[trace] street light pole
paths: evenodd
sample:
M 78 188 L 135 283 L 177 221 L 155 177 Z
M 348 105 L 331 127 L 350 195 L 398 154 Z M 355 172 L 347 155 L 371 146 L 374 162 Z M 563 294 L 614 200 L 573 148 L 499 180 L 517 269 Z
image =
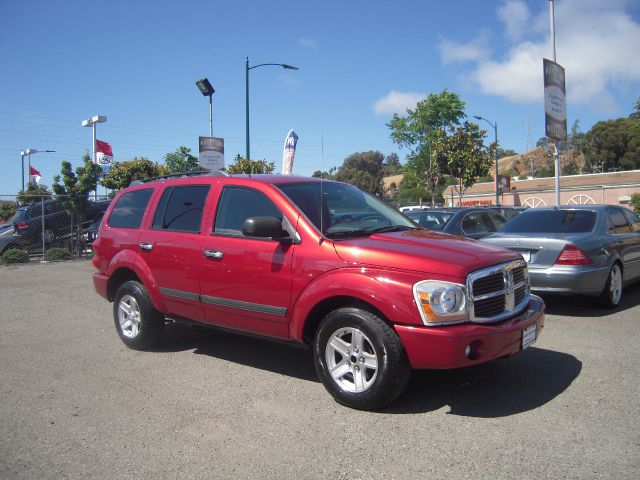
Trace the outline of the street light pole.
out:
M 499 196 L 498 179 L 499 175 L 498 170 L 498 151 L 497 149 L 498 143 L 497 122 L 493 123 L 483 117 L 479 116 L 474 116 L 475 119 L 486 121 L 494 130 L 494 137 L 496 146 L 495 155 L 495 197 L 496 205 L 498 206 L 500 205 Z
M 26 153 L 23 149 L 20 153 L 21 155 L 21 169 L 22 173 L 21 177 L 22 181 L 22 190 L 23 192 L 25 188 L 24 181 L 25 178 L 24 173 L 24 157 Z
M 246 159 L 249 160 L 250 158 L 250 137 L 249 130 L 250 132 L 249 111 L 249 70 L 260 67 L 265 66 L 279 66 L 285 69 L 295 70 L 299 70 L 299 68 L 291 65 L 278 63 L 265 63 L 252 66 L 249 66 L 249 60 L 248 55 L 245 60 L 245 90 L 246 122 Z
M 212 95 L 216 92 L 214 88 L 206 77 L 197 81 L 196 84 L 198 88 L 204 96 L 209 96 L 210 112 L 210 137 L 213 137 L 212 120 Z
M 99 115 L 95 115 L 89 119 L 81 121 L 81 125 L 84 127 L 92 127 L 92 160 L 95 165 L 97 163 L 96 158 L 96 124 L 100 123 L 104 123 L 108 120 L 106 116 Z M 97 184 L 96 189 L 94 195 L 94 200 L 97 201 Z

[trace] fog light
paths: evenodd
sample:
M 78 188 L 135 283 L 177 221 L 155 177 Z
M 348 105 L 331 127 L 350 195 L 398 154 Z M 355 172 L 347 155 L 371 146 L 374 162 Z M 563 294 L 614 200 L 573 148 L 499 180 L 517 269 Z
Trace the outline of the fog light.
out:
M 465 352 L 465 356 L 470 360 L 476 360 L 482 357 L 485 353 L 485 346 L 483 342 L 478 340 L 472 342 L 466 347 Z

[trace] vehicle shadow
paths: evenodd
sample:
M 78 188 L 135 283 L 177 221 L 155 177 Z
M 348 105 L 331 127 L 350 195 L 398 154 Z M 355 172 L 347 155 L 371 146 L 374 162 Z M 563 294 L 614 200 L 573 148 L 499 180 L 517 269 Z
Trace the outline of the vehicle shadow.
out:
M 433 411 L 449 405 L 451 414 L 478 417 L 502 417 L 534 409 L 550 401 L 568 388 L 581 371 L 583 363 L 569 354 L 531 347 L 526 351 L 514 357 L 464 369 L 432 371 L 415 371 L 406 392 L 390 406 L 380 412 L 394 414 L 413 414 Z M 192 327 L 180 323 L 167 325 L 164 344 L 156 352 L 192 351 L 196 354 L 213 357 L 246 366 L 312 382 L 319 382 L 314 367 L 310 349 L 297 347 L 290 344 L 237 334 L 221 330 Z
M 249 336 L 221 330 L 202 327 L 193 327 L 187 324 L 171 323 L 166 326 L 164 343 L 158 348 L 153 350 L 157 352 L 171 352 L 192 350 L 195 354 L 213 357 L 247 366 L 313 382 L 319 382 L 314 366 L 311 352 L 308 348 L 289 343 Z
M 604 308 L 598 305 L 597 299 L 593 297 L 577 296 L 567 296 L 548 294 L 540 294 L 544 301 L 546 306 L 546 313 L 552 315 L 561 315 L 577 317 L 606 317 L 635 307 L 640 305 L 640 282 L 624 287 L 622 299 L 618 307 L 611 309 Z
M 487 418 L 502 417 L 524 412 L 537 408 L 549 402 L 566 390 L 581 372 L 582 362 L 571 355 L 544 349 L 531 347 L 523 353 L 514 357 L 464 369 L 431 371 L 416 371 L 405 393 L 381 413 L 404 414 L 424 413 L 450 405 L 450 414 L 463 416 Z

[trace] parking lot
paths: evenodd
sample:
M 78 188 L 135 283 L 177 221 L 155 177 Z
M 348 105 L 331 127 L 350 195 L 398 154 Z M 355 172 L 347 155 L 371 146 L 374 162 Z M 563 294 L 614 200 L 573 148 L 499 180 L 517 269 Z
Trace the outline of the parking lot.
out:
M 317 379 L 308 350 L 224 332 L 174 325 L 167 329 L 164 346 L 155 352 L 130 351 L 120 342 L 113 325 L 111 306 L 94 292 L 91 280 L 92 266 L 87 260 L 0 268 L 0 478 L 266 478 L 431 479 L 596 478 L 637 479 L 640 475 L 640 354 L 640 284 L 627 289 L 621 306 L 613 311 L 602 311 L 583 298 L 547 298 L 547 322 L 539 342 L 517 357 L 463 370 L 415 373 L 407 392 L 383 412 L 362 412 L 342 407 L 331 399 Z

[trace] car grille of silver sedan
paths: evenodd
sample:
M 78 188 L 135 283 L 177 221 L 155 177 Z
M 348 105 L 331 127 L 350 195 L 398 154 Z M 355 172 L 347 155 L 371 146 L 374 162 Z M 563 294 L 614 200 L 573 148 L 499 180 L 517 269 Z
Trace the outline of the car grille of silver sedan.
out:
M 523 310 L 528 304 L 530 293 L 530 287 L 527 266 L 525 262 L 519 260 L 475 271 L 467 277 L 467 289 L 471 306 L 470 320 L 479 323 L 494 323 L 505 319 Z

